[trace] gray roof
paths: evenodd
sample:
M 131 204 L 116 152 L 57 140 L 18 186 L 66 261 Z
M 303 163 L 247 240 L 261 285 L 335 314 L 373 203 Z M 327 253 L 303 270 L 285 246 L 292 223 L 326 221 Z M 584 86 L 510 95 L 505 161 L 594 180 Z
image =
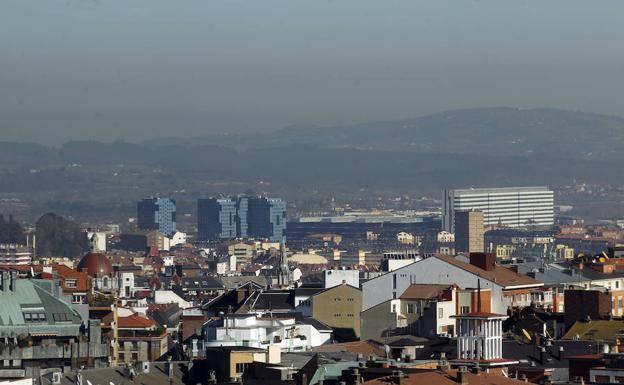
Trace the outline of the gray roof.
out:
M 172 379 L 170 383 L 164 362 L 157 363 L 150 363 L 149 373 L 139 373 L 132 382 L 127 376 L 124 376 L 124 368 L 118 367 L 114 367 L 82 370 L 83 380 L 83 384 L 87 384 L 87 379 L 94 385 L 109 385 L 111 382 L 116 385 L 122 384 L 167 385 L 173 384 L 178 385 L 186 384 L 183 380 L 187 363 L 173 363 L 174 367 Z M 68 373 L 63 375 L 60 385 L 75 385 L 74 381 L 75 377 L 75 373 Z
M 526 262 L 517 265 L 520 273 L 525 274 L 532 272 L 535 274 L 535 279 L 547 285 L 576 284 L 580 281 L 585 281 L 588 279 L 580 275 L 576 272 L 573 272 L 564 265 L 557 263 L 553 263 L 547 264 L 545 269 L 541 270 L 542 266 L 542 262 Z
M 266 288 L 268 284 L 266 278 L 263 276 L 223 276 L 219 278 L 223 284 L 226 289 L 235 289 L 244 284 L 248 282 L 253 282 L 260 285 L 262 287 Z
M 14 337 L 20 334 L 52 334 L 60 336 L 70 336 L 79 334 L 82 322 L 79 314 L 73 309 L 71 304 L 57 297 L 52 294 L 54 288 L 53 281 L 47 280 L 17 279 L 15 291 L 0 291 L 0 302 L 1 306 L 0 317 L 0 336 Z M 45 321 L 37 322 L 26 322 L 24 313 L 45 313 Z

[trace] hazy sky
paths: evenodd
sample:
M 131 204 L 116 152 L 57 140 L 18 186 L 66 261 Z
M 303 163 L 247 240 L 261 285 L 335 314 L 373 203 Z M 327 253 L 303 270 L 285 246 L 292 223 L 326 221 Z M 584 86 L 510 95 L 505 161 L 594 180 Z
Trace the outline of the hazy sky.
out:
M 163 136 L 187 136 L 205 133 L 268 130 L 294 124 L 326 125 L 412 117 L 448 109 L 479 106 L 558 107 L 624 115 L 624 1 L 550 0 L 546 1 L 464 0 L 168 0 L 4 0 L 0 1 L 0 139 L 57 143 L 70 139 L 133 140 Z

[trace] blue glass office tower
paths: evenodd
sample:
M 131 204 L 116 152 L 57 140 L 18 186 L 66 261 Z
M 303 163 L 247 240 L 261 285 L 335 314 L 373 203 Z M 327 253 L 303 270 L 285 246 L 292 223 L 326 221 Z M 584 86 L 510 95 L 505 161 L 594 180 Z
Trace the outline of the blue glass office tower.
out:
M 139 229 L 148 230 L 157 230 L 168 236 L 176 232 L 176 204 L 174 200 L 169 198 L 149 198 L 138 201 L 137 208 L 137 225 Z
M 271 198 L 255 197 L 253 198 L 248 198 L 248 210 L 247 214 L 248 222 L 248 236 L 256 238 L 265 238 L 277 242 L 282 241 L 283 239 L 286 227 L 286 202 L 278 198 Z
M 270 199 L 258 197 L 233 197 L 224 199 L 212 198 L 198 200 L 198 240 L 203 241 L 209 241 L 222 239 L 243 238 L 262 238 L 274 241 L 282 241 L 286 224 L 286 203 L 280 199 Z
M 198 218 L 198 239 L 201 241 L 207 241 L 221 239 L 227 239 L 236 238 L 238 233 L 237 208 L 237 199 L 224 199 L 210 198 L 208 199 L 199 199 L 197 212 Z

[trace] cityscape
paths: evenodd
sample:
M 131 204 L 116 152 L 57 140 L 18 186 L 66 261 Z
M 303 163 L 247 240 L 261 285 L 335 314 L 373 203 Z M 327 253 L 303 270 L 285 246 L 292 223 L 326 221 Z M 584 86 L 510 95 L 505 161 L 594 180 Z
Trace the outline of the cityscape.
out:
M 183 1 L 155 0 L 59 1 L 3 0 L 0 9 L 0 385 L 624 385 L 624 98 L 623 2 L 548 1 L 346 0 Z

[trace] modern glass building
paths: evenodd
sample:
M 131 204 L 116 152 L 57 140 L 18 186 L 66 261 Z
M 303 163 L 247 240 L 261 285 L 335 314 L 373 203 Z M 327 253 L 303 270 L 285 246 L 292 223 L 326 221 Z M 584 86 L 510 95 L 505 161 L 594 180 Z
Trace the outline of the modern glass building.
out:
M 168 198 L 147 198 L 138 202 L 137 207 L 137 225 L 139 229 L 148 230 L 157 230 L 168 236 L 176 232 L 176 205 L 175 200 Z
M 275 199 L 260 197 L 233 197 L 231 198 L 211 198 L 198 200 L 198 238 L 201 242 L 221 239 L 244 238 L 261 238 L 280 242 L 284 236 L 286 225 L 286 202 L 280 199 Z
M 286 202 L 278 198 L 268 198 L 258 197 L 248 199 L 248 235 L 251 237 L 268 239 L 272 241 L 281 241 L 284 237 L 286 226 Z
M 231 199 L 227 198 L 223 199 L 212 198 L 208 199 L 198 199 L 198 239 L 204 241 L 222 239 L 231 239 L 237 237 L 237 202 L 235 198 Z
M 539 186 L 537 187 L 514 187 L 483 189 L 467 189 L 445 190 L 443 206 L 443 222 L 444 230 L 455 232 L 454 219 L 456 210 L 473 210 L 483 212 L 484 227 L 500 225 L 511 227 L 544 226 L 552 226 L 554 222 L 554 192 L 547 187 Z

